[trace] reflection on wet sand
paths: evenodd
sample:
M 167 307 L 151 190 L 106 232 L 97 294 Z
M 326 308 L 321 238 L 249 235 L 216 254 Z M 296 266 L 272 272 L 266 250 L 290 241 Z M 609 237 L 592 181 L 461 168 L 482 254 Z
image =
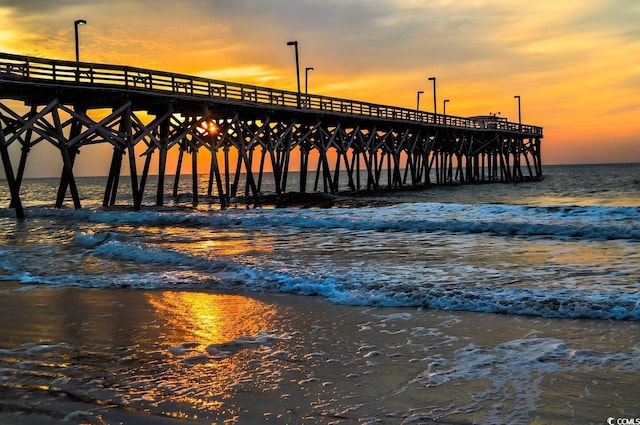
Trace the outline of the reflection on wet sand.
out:
M 74 423 L 155 425 L 264 423 L 371 424 L 426 423 L 593 423 L 617 412 L 633 412 L 640 397 L 637 382 L 640 368 L 638 327 L 636 322 L 582 321 L 518 317 L 504 315 L 331 305 L 315 297 L 225 295 L 192 291 L 144 291 L 6 286 L 0 289 L 0 423 L 32 425 Z
M 146 299 L 163 325 L 158 336 L 172 357 L 160 375 L 154 377 L 147 383 L 136 382 L 137 389 L 142 391 L 135 397 L 143 404 L 151 396 L 154 411 L 163 416 L 190 419 L 209 417 L 215 419 L 234 418 L 237 413 L 234 406 L 226 404 L 244 385 L 253 383 L 254 367 L 260 364 L 252 354 L 262 355 L 271 350 L 270 344 L 277 338 L 260 340 L 272 326 L 277 316 L 277 309 L 273 306 L 245 296 L 194 292 L 163 291 L 145 293 Z M 235 352 L 225 352 L 214 347 L 235 347 Z M 242 352 L 246 348 L 254 352 Z
M 10 411 L 33 416 L 35 424 L 44 417 L 75 421 L 79 412 L 90 418 L 88 423 L 151 423 L 168 423 L 164 419 L 223 421 L 235 418 L 238 412 L 231 401 L 238 392 L 261 391 L 254 384 L 256 371 L 260 370 L 264 385 L 269 385 L 269 375 L 277 380 L 277 371 L 267 358 L 274 350 L 281 336 L 271 332 L 281 313 L 276 306 L 246 296 L 174 291 L 113 291 L 35 287 L 30 290 L 3 291 L 0 301 L 1 323 L 20 323 L 20 326 L 2 326 L 0 351 L 1 411 L 10 405 Z M 14 414 L 0 414 L 0 424 Z
M 149 292 L 145 295 L 149 304 L 155 309 L 158 317 L 166 321 L 164 337 L 167 343 L 175 345 L 187 342 L 198 342 L 204 344 L 214 344 L 233 340 L 241 336 L 254 335 L 261 331 L 266 331 L 272 328 L 277 312 L 276 307 L 245 296 L 239 295 L 216 294 L 196 292 L 162 291 L 164 292 Z

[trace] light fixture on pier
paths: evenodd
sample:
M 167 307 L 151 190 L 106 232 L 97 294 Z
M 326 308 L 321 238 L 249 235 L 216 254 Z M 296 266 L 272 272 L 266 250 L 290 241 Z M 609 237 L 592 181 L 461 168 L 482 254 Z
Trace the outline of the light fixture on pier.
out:
M 424 91 L 417 91 L 417 97 L 416 110 L 419 111 L 420 107 L 420 95 L 424 93 Z
M 296 66 L 297 84 L 297 106 L 299 109 L 301 105 L 300 94 L 300 75 L 299 62 L 298 45 L 298 41 L 290 41 L 286 44 L 293 47 L 294 45 L 295 51 Z
M 437 115 L 437 108 L 436 103 L 437 105 L 436 94 L 436 77 L 430 77 L 427 79 L 433 82 L 433 99 L 434 111 L 434 115 L 438 116 Z
M 522 130 L 521 115 L 521 100 L 520 95 L 515 95 L 514 98 L 517 99 L 518 103 L 518 116 L 519 130 Z
M 309 71 L 313 71 L 315 69 L 312 67 L 306 67 L 305 70 L 305 95 L 308 94 L 308 73 Z
M 75 37 L 75 48 L 76 62 L 79 62 L 79 34 L 78 27 L 81 25 L 86 25 L 88 21 L 81 19 L 77 20 L 76 19 L 74 23 Z

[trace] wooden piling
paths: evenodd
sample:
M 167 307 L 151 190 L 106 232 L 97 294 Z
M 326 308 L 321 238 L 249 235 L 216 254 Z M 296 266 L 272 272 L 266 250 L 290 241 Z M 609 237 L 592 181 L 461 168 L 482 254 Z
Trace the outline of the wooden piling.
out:
M 13 169 L 3 130 L 0 126 L 0 154 L 5 172 L 11 196 L 11 204 L 16 212 L 16 218 L 21 219 L 25 218 L 25 215 L 19 193 L 19 189 L 13 173 Z

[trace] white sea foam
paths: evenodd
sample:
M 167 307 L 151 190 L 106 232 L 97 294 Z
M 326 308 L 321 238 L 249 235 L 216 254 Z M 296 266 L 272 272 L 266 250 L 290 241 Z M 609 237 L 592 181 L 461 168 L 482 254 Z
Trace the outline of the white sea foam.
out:
M 629 372 L 638 372 L 640 368 L 637 362 L 633 363 L 638 351 L 637 346 L 631 353 L 611 353 L 586 350 L 573 349 L 564 341 L 552 338 L 523 338 L 506 342 L 491 348 L 470 344 L 456 351 L 451 359 L 441 357 L 426 362 L 429 366 L 404 386 L 398 389 L 398 393 L 406 392 L 416 387 L 436 387 L 444 385 L 468 385 L 472 381 L 488 381 L 490 386 L 486 391 L 475 394 L 467 404 L 452 406 L 437 413 L 431 412 L 414 412 L 437 422 L 450 415 L 473 411 L 493 400 L 503 400 L 500 406 L 493 404 L 494 408 L 489 411 L 490 415 L 483 423 L 492 424 L 527 423 L 532 419 L 529 415 L 537 410 L 537 405 L 542 393 L 540 384 L 546 375 L 584 370 L 594 370 L 612 364 Z
M 619 291 L 601 291 L 587 292 L 575 289 L 494 288 L 478 285 L 462 288 L 450 282 L 452 276 L 447 276 L 441 284 L 435 283 L 427 286 L 407 285 L 404 291 L 398 291 L 398 287 L 367 287 L 368 280 L 354 280 L 348 274 L 346 280 L 331 276 L 320 278 L 302 275 L 294 269 L 277 270 L 261 269 L 224 260 L 213 261 L 175 251 L 111 241 L 101 245 L 96 249 L 100 254 L 115 258 L 183 266 L 200 272 L 196 276 L 187 271 L 166 275 L 159 279 L 157 273 L 127 278 L 118 277 L 119 282 L 139 281 L 137 287 L 146 287 L 145 281 L 150 280 L 148 287 L 159 286 L 164 280 L 167 286 L 187 285 L 196 277 L 200 286 L 207 281 L 215 285 L 225 286 L 225 282 L 234 282 L 235 287 L 239 284 L 246 290 L 264 290 L 288 292 L 304 295 L 322 295 L 337 303 L 362 305 L 411 306 L 423 306 L 448 310 L 461 310 L 536 315 L 551 317 L 576 317 L 630 319 L 640 319 L 638 294 Z M 203 271 L 214 277 L 207 278 Z
M 85 232 L 79 232 L 74 235 L 73 242 L 79 245 L 90 248 L 97 246 L 106 242 L 110 240 L 115 237 L 115 232 L 95 232 L 91 230 Z
M 280 334 L 264 331 L 260 331 L 255 335 L 245 335 L 225 342 L 209 344 L 205 341 L 201 342 L 185 342 L 170 348 L 171 354 L 180 358 L 183 363 L 188 365 L 206 363 L 210 361 L 218 361 L 230 357 L 243 350 L 250 349 L 256 349 L 273 346 L 276 342 L 288 340 L 292 337 L 286 334 Z M 287 352 L 280 350 L 274 351 L 270 349 L 265 352 L 267 358 L 274 358 L 283 359 L 289 356 Z
M 6 276 L 24 283 L 38 283 L 95 287 L 129 287 L 136 288 L 185 287 L 238 289 L 252 291 L 269 291 L 288 292 L 303 295 L 320 295 L 336 303 L 359 305 L 404 306 L 421 306 L 441 309 L 560 317 L 640 320 L 640 297 L 636 291 L 622 288 L 595 289 L 552 286 L 545 284 L 543 288 L 499 286 L 494 285 L 496 279 L 517 280 L 518 276 L 495 269 L 453 265 L 451 271 L 436 268 L 420 270 L 408 265 L 390 266 L 378 265 L 376 271 L 352 266 L 343 270 L 336 269 L 332 263 L 297 264 L 295 258 L 289 263 L 271 260 L 260 262 L 239 258 L 211 258 L 197 254 L 120 237 L 116 232 L 76 232 L 72 242 L 95 255 L 117 261 L 130 261 L 140 265 L 150 264 L 153 270 L 106 275 L 75 273 L 45 274 L 48 266 L 44 264 L 40 276 L 28 271 L 16 271 Z M 630 272 L 625 269 L 607 273 L 611 275 L 623 275 Z M 423 276 L 429 276 L 429 282 L 423 281 Z
M 384 306 L 419 306 L 442 309 L 558 317 L 640 320 L 640 298 L 636 286 L 640 271 L 640 211 L 634 207 L 531 207 L 515 205 L 416 203 L 374 208 L 312 210 L 281 209 L 277 210 L 175 211 L 70 210 L 32 209 L 29 214 L 42 221 L 45 235 L 49 226 L 83 225 L 64 241 L 59 230 L 55 239 L 42 238 L 24 246 L 4 245 L 0 265 L 6 272 L 2 278 L 28 283 L 121 288 L 143 288 L 188 287 L 254 291 L 269 291 L 322 296 L 335 303 Z M 83 258 L 89 256 L 114 264 L 114 273 L 85 272 Z M 214 246 L 233 247 L 235 237 L 245 242 L 246 248 L 235 254 L 219 253 Z M 593 262 L 580 261 L 583 246 L 592 247 Z M 600 265 L 601 254 L 609 256 Z M 201 243 L 202 249 L 189 248 Z M 100 223 L 96 229 L 90 223 Z
M 34 217 L 53 218 L 67 217 L 87 222 L 157 225 L 184 225 L 229 228 L 238 227 L 256 229 L 293 226 L 302 229 L 329 229 L 340 228 L 354 230 L 425 232 L 443 231 L 465 233 L 485 233 L 502 236 L 516 236 L 605 240 L 609 239 L 640 240 L 640 210 L 636 207 L 581 206 L 577 207 L 536 207 L 513 205 L 430 203 L 411 203 L 374 208 L 311 210 L 284 209 L 272 210 L 235 210 L 203 212 L 128 211 L 68 210 L 35 209 L 29 213 Z

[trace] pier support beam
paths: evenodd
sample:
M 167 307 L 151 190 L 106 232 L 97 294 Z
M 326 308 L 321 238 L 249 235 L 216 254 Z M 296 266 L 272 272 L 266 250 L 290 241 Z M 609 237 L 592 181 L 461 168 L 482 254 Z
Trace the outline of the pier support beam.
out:
M 71 143 L 65 138 L 63 126 L 60 115 L 59 108 L 56 107 L 52 112 L 52 119 L 53 119 L 57 143 L 62 155 L 63 166 L 55 207 L 61 209 L 66 194 L 67 188 L 69 188 L 75 208 L 77 209 L 81 208 L 79 196 L 73 172 L 73 165 L 76 157 L 79 152 L 78 148 L 74 146 L 70 147 Z M 77 120 L 73 120 L 71 124 L 71 133 L 69 139 L 73 139 L 80 135 L 81 126 Z
M 0 154 L 5 172 L 11 196 L 11 205 L 15 210 L 17 219 L 25 218 L 25 215 L 19 193 L 19 186 L 14 176 L 13 169 L 4 134 L 2 127 L 0 125 Z
M 121 171 L 122 158 L 124 153 L 119 146 L 115 146 L 113 150 L 110 168 L 106 184 L 102 206 L 105 207 L 109 207 L 114 205 L 116 199 L 120 173 Z
M 31 107 L 28 113 L 20 115 L 0 102 L 0 127 L 3 131 L 0 152 L 11 195 L 11 205 L 19 216 L 24 214 L 19 193 L 27 159 L 32 147 L 41 141 L 49 142 L 59 150 L 63 164 L 55 206 L 61 208 L 69 190 L 75 208 L 80 208 L 80 198 L 73 169 L 78 155 L 83 146 L 108 142 L 113 148 L 103 201 L 105 207 L 115 205 L 123 158 L 127 154 L 134 210 L 140 209 L 149 176 L 153 153 L 158 150 L 158 181 L 155 205 L 163 206 L 168 155 L 177 144 L 178 156 L 173 191 L 174 198 L 179 196 L 181 167 L 185 152 L 191 155 L 193 205 L 200 203 L 198 184 L 198 150 L 203 147 L 210 152 L 209 177 L 207 195 L 212 196 L 214 183 L 221 208 L 229 206 L 229 198 L 243 195 L 257 204 L 271 165 L 273 189 L 277 194 L 286 194 L 292 158 L 299 154 L 299 192 L 307 192 L 315 171 L 314 191 L 337 193 L 346 186 L 351 191 L 371 190 L 430 184 L 433 177 L 438 184 L 489 182 L 500 180 L 510 182 L 541 178 L 540 138 L 500 129 L 451 128 L 387 118 L 362 120 L 356 116 L 342 117 L 297 113 L 289 116 L 281 110 L 264 109 L 258 117 L 254 109 L 220 107 L 203 101 L 189 106 L 162 100 L 137 110 L 130 100 L 121 95 L 113 98 L 111 113 L 101 120 L 92 120 L 93 112 L 78 100 L 70 105 L 55 100 Z M 11 142 L 19 142 L 22 149 L 16 173 L 9 154 Z M 136 151 L 144 157 L 144 165 L 139 175 Z M 146 149 L 142 153 L 141 141 Z

